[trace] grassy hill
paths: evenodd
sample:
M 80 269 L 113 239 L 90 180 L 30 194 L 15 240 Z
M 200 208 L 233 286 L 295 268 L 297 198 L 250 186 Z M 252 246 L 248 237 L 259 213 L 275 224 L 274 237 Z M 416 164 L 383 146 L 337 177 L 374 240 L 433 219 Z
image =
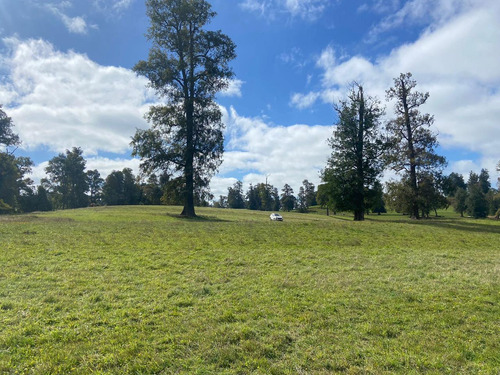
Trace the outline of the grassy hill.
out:
M 500 360 L 500 225 L 499 221 L 461 219 L 450 213 L 438 219 L 416 221 L 397 215 L 369 216 L 366 222 L 352 222 L 349 216 L 328 217 L 317 214 L 284 213 L 284 222 L 269 222 L 269 213 L 240 210 L 197 209 L 200 219 L 189 220 L 178 217 L 179 207 L 104 207 L 0 217 L 0 374 L 215 374 L 446 373 L 499 374 Z

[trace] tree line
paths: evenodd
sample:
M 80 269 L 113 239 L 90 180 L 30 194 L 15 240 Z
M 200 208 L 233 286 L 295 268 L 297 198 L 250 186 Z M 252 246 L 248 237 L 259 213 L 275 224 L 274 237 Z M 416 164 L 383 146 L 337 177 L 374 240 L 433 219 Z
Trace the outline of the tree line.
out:
M 314 184 L 305 179 L 299 189 L 299 193 L 295 197 L 293 189 L 290 185 L 286 184 L 280 191 L 272 185 L 267 183 L 250 184 L 245 194 L 243 191 L 243 182 L 237 181 L 233 186 L 228 188 L 228 195 L 220 195 L 218 201 L 214 202 L 214 207 L 219 208 L 243 209 L 267 211 L 290 211 L 295 210 L 299 212 L 308 212 L 309 207 L 317 205 L 316 197 L 317 193 Z

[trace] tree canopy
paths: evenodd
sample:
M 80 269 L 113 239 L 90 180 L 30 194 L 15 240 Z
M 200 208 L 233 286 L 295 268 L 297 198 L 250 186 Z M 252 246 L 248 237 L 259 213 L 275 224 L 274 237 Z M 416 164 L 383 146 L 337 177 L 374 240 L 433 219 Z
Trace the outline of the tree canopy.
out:
M 85 172 L 86 161 L 83 157 L 83 152 L 81 148 L 74 147 L 71 151 L 67 149 L 65 153 L 61 153 L 50 160 L 45 170 L 49 177 L 47 181 L 47 185 L 52 193 L 56 194 L 57 206 L 61 208 L 78 208 L 87 206 L 88 200 L 86 193 L 89 189 L 89 185 L 87 175 Z
M 394 110 L 396 117 L 387 123 L 387 130 L 392 144 L 386 157 L 389 166 L 396 172 L 406 174 L 410 193 L 407 197 L 410 209 L 409 213 L 412 218 L 419 219 L 421 206 L 418 202 L 422 202 L 419 190 L 419 182 L 428 181 L 428 175 L 439 173 L 446 163 L 445 158 L 436 154 L 435 149 L 438 144 L 436 135 L 429 129 L 435 119 L 429 114 L 422 114 L 419 109 L 429 99 L 429 93 L 422 93 L 415 90 L 417 84 L 410 73 L 402 74 L 394 80 L 394 86 L 386 91 L 387 100 L 395 100 Z
M 338 120 L 336 128 L 330 142 L 332 149 L 332 154 L 322 175 L 323 181 L 329 184 L 329 190 L 336 207 L 340 210 L 353 211 L 355 220 L 359 221 L 364 220 L 368 191 L 372 189 L 383 168 L 381 157 L 385 146 L 379 132 L 381 115 L 385 112 L 377 99 L 365 95 L 363 88 L 360 84 L 353 84 L 346 100 L 342 100 L 335 108 L 338 116 Z
M 208 187 L 209 180 L 220 164 L 223 151 L 223 126 L 221 112 L 214 99 L 216 93 L 226 88 L 233 73 L 228 63 L 235 57 L 235 46 L 231 39 L 220 31 L 211 31 L 203 29 L 215 15 L 209 3 L 204 0 L 147 0 L 146 5 L 151 24 L 147 36 L 152 44 L 148 60 L 139 62 L 133 69 L 139 74 L 148 78 L 151 86 L 167 103 L 152 106 L 147 116 L 151 125 L 150 129 L 137 131 L 132 141 L 133 154 L 141 157 L 141 168 L 147 175 L 159 171 L 173 175 L 181 176 L 184 201 L 183 215 L 190 217 L 195 216 L 195 189 Z

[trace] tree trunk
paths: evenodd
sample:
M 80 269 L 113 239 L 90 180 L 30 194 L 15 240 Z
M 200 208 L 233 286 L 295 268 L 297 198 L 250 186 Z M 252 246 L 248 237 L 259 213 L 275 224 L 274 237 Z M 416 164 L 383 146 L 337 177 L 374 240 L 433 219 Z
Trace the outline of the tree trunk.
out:
M 354 214 L 354 221 L 364 221 L 365 217 L 364 219 L 364 210 L 362 211 L 355 211 Z
M 363 221 L 364 219 L 365 208 L 364 199 L 364 174 L 363 163 L 364 141 L 364 98 L 362 86 L 358 86 L 358 128 L 356 152 L 356 162 L 357 176 L 355 198 L 356 202 L 355 203 L 356 208 L 354 211 L 354 221 Z
M 194 206 L 194 172 L 193 167 L 194 153 L 193 134 L 194 130 L 193 117 L 194 108 L 192 100 L 188 100 L 188 103 L 186 107 L 186 123 L 187 134 L 185 166 L 184 170 L 185 178 L 184 207 L 181 215 L 188 217 L 196 217 Z
M 410 186 L 412 190 L 412 195 L 411 210 L 410 215 L 412 219 L 419 219 L 418 194 L 418 189 L 416 171 L 415 152 L 413 142 L 413 131 L 411 127 L 407 97 L 408 94 L 403 80 L 402 83 L 402 88 L 403 90 L 402 99 L 404 110 L 404 116 L 406 128 L 409 153 L 410 171 Z
M 189 51 L 189 55 L 188 59 L 189 63 L 188 78 L 186 83 L 184 103 L 185 103 L 186 117 L 186 152 L 184 174 L 185 172 L 185 188 L 184 207 L 181 215 L 188 217 L 196 217 L 194 206 L 194 153 L 195 149 L 194 140 L 194 101 L 195 83 L 194 72 L 195 68 L 193 44 L 194 46 L 194 28 L 193 24 L 190 24 L 189 31 L 190 36 Z

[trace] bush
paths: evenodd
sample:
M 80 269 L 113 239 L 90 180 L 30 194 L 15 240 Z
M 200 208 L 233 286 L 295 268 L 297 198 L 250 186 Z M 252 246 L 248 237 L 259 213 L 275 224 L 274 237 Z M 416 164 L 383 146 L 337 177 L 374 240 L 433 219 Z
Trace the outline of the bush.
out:
M 0 200 L 0 215 L 3 214 L 7 214 L 13 212 L 13 208 L 2 200 L 1 198 Z

